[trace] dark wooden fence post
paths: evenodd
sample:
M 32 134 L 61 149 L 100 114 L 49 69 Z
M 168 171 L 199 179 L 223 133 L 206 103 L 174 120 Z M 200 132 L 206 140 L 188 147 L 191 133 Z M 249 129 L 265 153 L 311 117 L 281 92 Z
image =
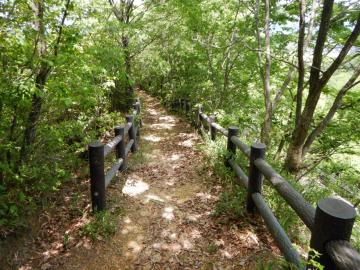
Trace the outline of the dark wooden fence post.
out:
M 181 97 L 179 100 L 180 106 L 180 110 L 179 110 L 181 115 L 184 115 L 184 101 Z
M 216 138 L 216 130 L 211 124 L 215 122 L 216 122 L 216 117 L 214 115 L 210 115 L 209 117 L 209 121 L 210 135 L 212 141 L 213 139 L 213 142 Z
M 201 105 L 198 107 L 196 118 L 196 124 L 199 129 L 201 128 L 202 123 L 202 119 L 201 114 L 203 110 L 203 109 Z
M 136 109 L 136 113 L 139 114 L 140 114 L 140 105 L 137 101 L 135 104 L 134 102 L 134 106 L 133 104 L 135 111 Z
M 352 230 L 356 216 L 356 212 L 354 207 L 344 201 L 334 198 L 324 198 L 318 202 L 315 215 L 314 225 L 311 234 L 310 247 L 321 254 L 317 261 L 325 267 L 325 269 L 334 269 L 330 257 L 326 253 L 325 246 L 329 241 L 336 240 L 342 240 L 349 241 L 351 236 Z M 312 252 L 310 250 L 309 257 L 312 257 Z M 310 270 L 311 266 L 309 266 Z
M 98 141 L 96 141 L 89 144 L 89 154 L 90 176 L 91 191 L 92 209 L 95 211 L 100 211 L 104 210 L 106 206 L 105 193 L 105 184 L 104 161 L 104 144 Z
M 246 207 L 247 211 L 251 213 L 256 211 L 256 207 L 253 201 L 252 196 L 253 193 L 261 193 L 262 189 L 263 176 L 259 169 L 255 166 L 254 161 L 259 158 L 264 158 L 266 149 L 266 145 L 261 143 L 254 143 L 251 147 L 250 158 L 248 184 L 247 196 L 247 200 Z
M 121 171 L 122 171 L 126 170 L 127 166 L 127 161 L 125 149 L 126 144 L 125 143 L 125 125 L 122 125 L 115 127 L 114 132 L 115 130 L 115 136 L 122 136 L 122 140 L 120 141 L 116 147 L 116 156 L 117 158 L 121 158 L 123 160 L 122 164 L 119 169 Z
M 138 147 L 137 146 L 136 130 L 134 118 L 134 115 L 127 115 L 126 118 L 126 122 L 132 124 L 128 132 L 130 141 L 132 138 L 134 141 L 134 142 L 131 147 L 131 152 L 136 152 Z
M 236 152 L 236 145 L 231 141 L 231 137 L 233 136 L 237 136 L 238 134 L 238 128 L 234 126 L 229 126 L 231 127 L 228 127 L 227 147 L 227 149 L 229 153 L 230 156 L 228 158 L 225 162 L 225 165 L 228 167 L 230 167 L 230 165 L 228 161 L 235 156 Z
M 188 99 L 185 99 L 185 115 L 188 116 L 190 111 L 190 103 Z

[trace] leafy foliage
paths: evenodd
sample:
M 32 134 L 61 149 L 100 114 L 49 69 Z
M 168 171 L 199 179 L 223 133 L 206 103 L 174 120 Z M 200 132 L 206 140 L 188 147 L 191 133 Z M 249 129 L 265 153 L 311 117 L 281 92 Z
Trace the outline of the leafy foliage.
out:
M 128 19 L 119 19 L 114 12 L 114 6 L 106 5 L 101 1 L 42 1 L 9 0 L 1 3 L 0 24 L 0 235 L 4 235 L 26 225 L 26 217 L 49 202 L 65 182 L 76 177 L 76 171 L 86 160 L 86 146 L 91 140 L 98 139 L 121 119 L 121 113 L 115 109 L 131 106 L 132 89 L 138 87 L 156 96 L 165 104 L 170 104 L 180 98 L 189 100 L 193 105 L 203 104 L 205 111 L 213 113 L 222 126 L 235 125 L 239 127 L 241 139 L 248 144 L 261 140 L 261 131 L 266 115 L 264 88 L 265 26 L 265 4 L 261 1 L 213 0 L 195 1 L 183 0 L 161 1 L 147 0 L 127 6 L 131 1 L 120 1 L 129 12 Z M 320 198 L 337 194 L 358 205 L 359 177 L 359 133 L 360 91 L 358 77 L 341 100 L 331 120 L 310 145 L 309 151 L 300 156 L 301 166 L 295 174 L 285 176 L 314 206 Z M 267 149 L 267 158 L 280 171 L 287 155 L 291 152 L 294 131 L 299 130 L 295 123 L 297 88 L 297 57 L 299 9 L 297 2 L 281 1 L 270 1 L 270 94 L 273 104 L 270 120 L 271 128 L 268 135 L 271 139 Z M 352 1 L 335 1 L 323 53 L 321 70 L 325 71 L 334 61 L 358 20 L 359 4 Z M 358 37 L 349 52 L 326 85 L 321 89 L 307 133 L 311 133 L 325 119 L 338 95 L 359 66 Z M 271 189 L 265 187 L 264 192 L 281 223 L 294 240 L 304 243 L 302 228 L 295 215 Z M 312 66 L 311 60 L 318 35 L 322 5 L 314 8 L 314 28 L 309 30 L 313 4 L 306 0 L 306 34 L 309 38 L 304 57 L 305 64 L 304 79 L 308 82 Z M 223 140 L 208 143 L 204 150 L 209 154 L 208 162 L 225 183 L 231 183 L 233 176 L 223 164 L 226 153 Z M 242 191 L 236 189 L 223 194 L 216 212 L 238 216 L 242 214 L 238 206 L 243 197 Z M 90 235 L 102 230 L 95 222 L 85 229 Z M 354 231 L 354 241 L 359 248 L 359 225 L 357 220 Z M 306 107 L 305 99 L 312 96 L 306 83 L 302 108 Z M 246 168 L 247 162 L 239 156 L 236 160 Z M 144 162 L 144 157 L 138 155 L 139 163 Z M 110 224 L 104 233 L 112 230 Z M 105 214 L 98 219 L 108 219 Z

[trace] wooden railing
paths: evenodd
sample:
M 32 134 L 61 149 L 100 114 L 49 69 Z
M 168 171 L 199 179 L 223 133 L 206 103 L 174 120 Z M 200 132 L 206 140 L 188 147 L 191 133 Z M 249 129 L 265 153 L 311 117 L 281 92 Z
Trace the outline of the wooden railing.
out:
M 233 126 L 226 129 L 216 123 L 216 117 L 212 115 L 208 116 L 203 111 L 202 107 L 192 108 L 188 105 L 183 105 L 183 100 L 171 103 L 174 109 L 179 109 L 184 113 L 195 112 L 195 124 L 204 136 L 210 136 L 211 140 L 215 140 L 218 133 L 226 137 L 229 156 L 225 162 L 226 166 L 233 169 L 237 177 L 237 183 L 247 189 L 246 208 L 247 212 L 260 214 L 286 260 L 297 267 L 302 269 L 299 252 L 294 249 L 290 239 L 266 202 L 262 194 L 263 178 L 269 181 L 268 182 L 295 212 L 304 223 L 311 233 L 310 248 L 320 253 L 320 257 L 314 259 L 326 268 L 324 269 L 353 270 L 360 270 L 360 255 L 349 243 L 357 213 L 354 207 L 345 201 L 335 198 L 323 198 L 317 204 L 316 209 L 277 172 L 265 159 L 266 146 L 261 143 L 254 143 L 250 147 L 240 140 L 237 127 Z M 249 161 L 249 168 L 248 175 L 234 160 L 238 148 Z M 309 257 L 313 255 L 310 250 Z
M 106 189 L 118 171 L 124 171 L 127 167 L 127 157 L 130 151 L 132 152 L 136 152 L 138 148 L 138 140 L 140 133 L 139 129 L 141 125 L 141 120 L 139 118 L 140 126 L 135 125 L 137 124 L 136 117 L 140 115 L 141 110 L 140 101 L 138 100 L 134 105 L 134 110 L 132 115 L 126 115 L 126 124 L 120 125 L 114 128 L 115 137 L 109 143 L 104 144 L 99 141 L 94 141 L 88 145 L 89 153 L 90 183 L 92 207 L 93 211 L 103 211 L 106 207 Z M 105 173 L 105 158 L 115 149 L 116 159 L 115 161 L 109 170 Z M 128 139 L 126 144 L 126 134 L 128 134 Z

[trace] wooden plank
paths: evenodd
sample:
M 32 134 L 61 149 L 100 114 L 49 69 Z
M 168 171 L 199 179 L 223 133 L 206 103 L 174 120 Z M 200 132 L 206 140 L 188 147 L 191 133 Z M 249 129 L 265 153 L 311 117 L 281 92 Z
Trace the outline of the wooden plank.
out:
M 210 124 L 212 125 L 211 126 L 215 128 L 217 130 L 222 134 L 225 136 L 228 136 L 228 131 L 224 128 L 218 124 L 214 122 Z
M 130 151 L 132 146 L 134 142 L 134 139 L 131 139 L 126 146 L 125 151 L 126 157 L 128 155 L 129 151 Z
M 116 161 L 108 172 L 106 173 L 105 178 L 105 189 L 109 185 L 111 181 L 118 171 L 120 167 L 122 164 L 123 160 L 120 158 L 116 160 Z
M 241 152 L 245 154 L 245 155 L 249 160 L 250 156 L 250 151 L 251 151 L 249 146 L 244 143 L 236 136 L 232 136 L 231 139 L 232 142 L 238 147 Z
M 315 214 L 315 210 L 310 203 L 306 201 L 298 191 L 297 191 L 281 176 L 263 159 L 257 159 L 254 163 L 257 168 L 263 173 L 265 177 L 285 200 L 289 205 L 298 215 L 308 228 L 312 230 L 314 222 Z
M 268 229 L 274 238 L 280 250 L 284 256 L 287 261 L 291 263 L 300 268 L 301 262 L 298 252 L 294 249 L 290 240 L 283 228 L 281 226 L 271 210 L 264 200 L 262 195 L 259 193 L 253 193 L 252 196 L 253 201 L 264 221 Z
M 233 160 L 229 160 L 229 163 L 232 168 L 235 172 L 237 176 L 238 181 L 237 182 L 247 189 L 248 187 L 248 178 L 247 176 L 238 164 Z

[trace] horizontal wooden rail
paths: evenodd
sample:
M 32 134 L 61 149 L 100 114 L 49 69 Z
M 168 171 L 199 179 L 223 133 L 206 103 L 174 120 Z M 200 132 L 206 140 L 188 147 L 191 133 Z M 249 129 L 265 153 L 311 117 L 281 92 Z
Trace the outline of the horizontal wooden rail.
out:
M 240 184 L 245 188 L 247 189 L 248 187 L 248 177 L 244 172 L 239 165 L 238 166 L 234 160 L 229 160 L 229 163 L 232 168 L 235 172 L 239 180 L 239 184 Z
M 218 124 L 214 122 L 212 122 L 211 125 L 213 127 L 218 131 L 224 135 L 224 136 L 228 136 L 228 131 L 224 128 Z
M 125 152 L 127 156 L 130 151 L 134 143 L 134 141 L 135 140 L 131 139 L 126 146 L 125 151 Z
M 208 116 L 204 113 L 200 113 L 201 118 L 206 121 L 209 122 L 210 120 Z
M 360 268 L 360 256 L 358 252 L 352 247 L 348 241 L 340 240 L 334 240 L 336 241 L 331 241 L 326 244 L 325 248 L 327 253 L 330 257 L 332 262 L 336 268 L 338 270 L 359 270 Z
M 254 161 L 256 167 L 263 173 L 265 177 L 272 185 L 275 189 L 281 196 L 294 210 L 302 220 L 309 229 L 312 230 L 314 222 L 315 213 L 315 209 L 311 205 L 311 204 L 306 201 L 299 192 L 298 192 L 263 159 L 258 159 Z
M 123 162 L 123 159 L 119 158 L 113 165 L 110 170 L 106 173 L 105 178 L 105 188 L 107 188 L 107 187 L 111 181 L 118 171 Z
M 269 207 L 264 200 L 262 195 L 259 193 L 253 193 L 252 198 L 255 204 L 267 227 L 277 243 L 279 248 L 284 255 L 285 259 L 295 265 L 295 266 L 300 267 L 301 262 L 300 257 L 297 251 L 293 247 L 291 242 L 283 228 L 281 226 Z
M 139 100 L 134 105 L 134 115 L 126 115 L 126 124 L 118 126 L 114 128 L 115 137 L 109 142 L 106 145 L 98 141 L 93 142 L 89 144 L 89 155 L 90 177 L 91 191 L 92 207 L 94 211 L 103 211 L 106 207 L 106 189 L 112 180 L 116 175 L 118 171 L 124 171 L 127 167 L 127 156 L 131 150 L 132 153 L 138 150 L 137 142 L 139 134 L 139 127 L 136 127 L 135 117 L 141 113 Z M 109 171 L 105 174 L 104 170 L 105 166 L 104 161 L 106 156 L 108 156 L 115 149 L 116 160 L 112 165 Z M 128 143 L 125 145 L 125 134 L 128 134 Z M 139 122 L 141 123 L 141 118 Z
M 250 147 L 244 143 L 236 136 L 233 136 L 230 138 L 233 143 L 243 152 L 248 159 L 250 158 Z

